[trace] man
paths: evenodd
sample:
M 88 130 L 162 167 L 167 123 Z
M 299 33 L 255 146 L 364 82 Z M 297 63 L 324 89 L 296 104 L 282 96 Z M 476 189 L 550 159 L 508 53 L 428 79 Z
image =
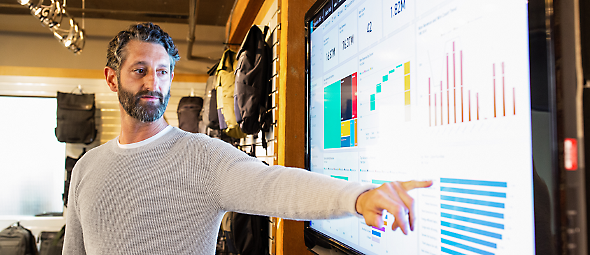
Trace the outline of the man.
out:
M 431 182 L 398 182 L 385 184 L 377 188 L 339 180 L 298 169 L 275 166 L 269 167 L 222 141 L 200 134 L 188 133 L 168 125 L 162 117 L 169 98 L 175 63 L 179 58 L 177 50 L 169 36 L 156 25 L 146 23 L 132 26 L 127 30 L 119 33 L 109 44 L 105 74 L 106 81 L 111 90 L 118 93 L 121 112 L 121 132 L 119 137 L 86 153 L 76 164 L 70 187 L 64 254 L 214 254 L 217 233 L 222 216 L 227 211 L 232 211 L 294 219 L 315 219 L 362 215 L 368 225 L 381 226 L 381 215 L 384 209 L 396 216 L 392 229 L 400 228 L 406 235 L 414 223 L 413 199 L 406 192 L 411 189 L 430 186 Z

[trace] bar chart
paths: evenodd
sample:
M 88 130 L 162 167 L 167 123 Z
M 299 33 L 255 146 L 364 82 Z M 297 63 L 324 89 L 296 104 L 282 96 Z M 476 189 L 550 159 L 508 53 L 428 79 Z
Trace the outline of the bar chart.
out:
M 430 127 L 447 125 L 516 115 L 516 87 L 506 87 L 506 64 L 502 60 L 497 63 L 490 63 L 487 77 L 483 77 L 475 84 L 470 84 L 464 81 L 464 53 L 453 40 L 444 55 L 441 75 L 436 79 L 432 77 L 428 77 L 428 109 L 429 119 L 428 123 Z
M 496 254 L 498 247 L 502 242 L 505 228 L 505 222 L 507 190 L 507 183 L 494 181 L 442 178 L 440 180 L 440 199 L 441 219 L 440 223 L 441 245 L 441 252 L 448 254 L 458 254 L 473 253 L 485 255 L 491 255 Z

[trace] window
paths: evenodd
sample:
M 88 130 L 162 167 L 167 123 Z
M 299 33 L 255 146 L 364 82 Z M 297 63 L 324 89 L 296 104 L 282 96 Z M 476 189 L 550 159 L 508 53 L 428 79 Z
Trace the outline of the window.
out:
M 0 96 L 0 109 L 3 114 L 0 129 L 0 195 L 0 215 L 33 215 L 48 212 L 63 212 L 62 194 L 64 190 L 65 144 L 58 142 L 55 136 L 57 102 L 55 98 L 27 97 L 14 97 Z

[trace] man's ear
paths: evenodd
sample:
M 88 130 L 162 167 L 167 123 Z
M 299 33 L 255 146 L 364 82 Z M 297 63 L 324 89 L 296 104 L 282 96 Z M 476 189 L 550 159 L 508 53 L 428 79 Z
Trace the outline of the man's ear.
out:
M 174 77 L 174 72 L 171 72 L 171 83 Z
M 109 67 L 105 67 L 104 69 L 104 73 L 107 84 L 109 86 L 110 90 L 114 92 L 118 92 L 118 88 L 117 83 L 118 85 L 116 71 L 113 69 Z

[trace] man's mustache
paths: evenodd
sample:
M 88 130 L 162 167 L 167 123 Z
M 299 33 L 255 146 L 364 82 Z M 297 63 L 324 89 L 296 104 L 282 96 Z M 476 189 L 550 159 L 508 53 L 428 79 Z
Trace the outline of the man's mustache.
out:
M 156 97 L 161 101 L 163 101 L 163 94 L 157 91 L 153 91 L 146 90 L 138 92 L 135 96 L 137 102 L 141 97 L 146 96 Z

